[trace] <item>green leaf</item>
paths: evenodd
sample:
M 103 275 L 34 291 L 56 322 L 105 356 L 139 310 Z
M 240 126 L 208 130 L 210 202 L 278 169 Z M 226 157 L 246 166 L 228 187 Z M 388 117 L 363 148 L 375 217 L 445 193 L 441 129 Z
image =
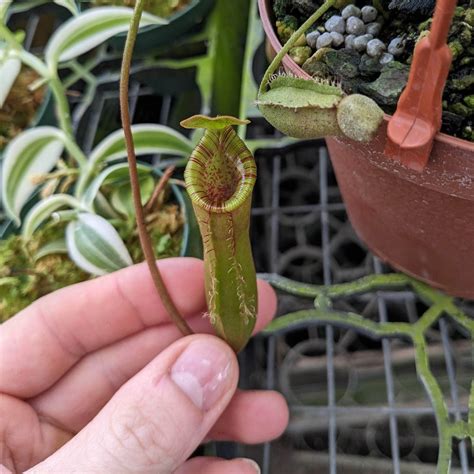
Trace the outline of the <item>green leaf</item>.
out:
M 63 151 L 64 145 L 64 135 L 59 129 L 52 127 L 37 127 L 26 131 L 17 136 L 8 146 L 5 152 L 2 180 L 2 195 L 4 208 L 8 216 L 20 224 L 20 213 L 24 205 L 38 186 L 32 181 L 35 175 L 47 173 L 55 166 Z
M 128 182 L 117 187 L 112 193 L 110 201 L 114 209 L 118 212 L 131 218 L 134 218 L 135 214 L 131 186 Z M 149 200 L 153 192 L 155 185 L 155 180 L 151 175 L 141 177 L 139 181 L 140 185 L 141 201 L 143 205 Z
M 36 252 L 34 256 L 34 260 L 37 261 L 44 257 L 49 255 L 64 254 L 68 253 L 66 242 L 64 238 L 61 238 L 50 242 L 42 247 Z
M 72 15 L 76 15 L 75 16 L 79 14 L 79 10 L 75 1 L 76 0 L 54 0 L 54 2 L 58 5 L 62 6 L 70 11 Z
M 87 189 L 82 198 L 81 201 L 88 210 L 93 211 L 94 202 L 102 186 L 107 185 L 112 185 L 115 187 L 119 187 L 130 183 L 128 163 L 120 163 L 106 168 L 94 179 Z M 139 178 L 142 179 L 146 176 L 150 176 L 152 171 L 151 167 L 140 164 L 138 166 Z
M 45 54 L 46 60 L 51 69 L 55 69 L 55 65 L 59 62 L 67 61 L 75 58 L 87 52 L 119 33 L 125 32 L 128 30 L 133 13 L 133 9 L 122 7 L 105 7 L 103 8 L 95 8 L 80 14 L 62 25 L 54 34 L 48 43 Z M 168 21 L 144 12 L 140 25 L 143 26 L 165 24 Z
M 20 72 L 21 68 L 21 60 L 15 57 L 7 57 L 2 61 L 0 63 L 0 109 L 2 108 L 9 94 L 11 89 L 17 78 Z
M 213 27 L 211 33 L 211 45 L 212 67 L 214 80 L 212 84 L 212 114 L 230 114 L 235 116 L 239 115 L 242 74 L 248 74 L 250 71 L 243 71 L 245 42 L 248 23 L 249 5 L 252 0 L 217 0 L 213 15 Z
M 0 2 L 0 21 L 3 22 L 6 15 L 7 11 L 10 6 L 12 2 L 12 0 L 5 0 L 2 2 Z
M 66 232 L 66 241 L 70 258 L 74 261 L 79 268 L 93 275 L 101 275 L 115 271 L 133 264 L 131 257 L 124 243 L 115 229 L 107 220 L 98 215 L 86 213 L 80 213 L 77 220 L 68 224 Z
M 257 2 L 252 1 L 250 4 L 247 34 L 245 45 L 245 49 L 241 87 L 239 117 L 242 118 L 260 117 L 260 114 L 255 104 L 255 99 L 258 92 L 258 87 L 253 72 L 253 65 L 254 57 L 264 38 L 264 34 L 262 25 L 258 15 Z M 244 139 L 246 129 L 245 125 L 239 127 L 239 135 Z
M 64 207 L 81 209 L 81 203 L 75 198 L 66 194 L 57 194 L 47 197 L 39 202 L 30 210 L 25 219 L 22 232 L 23 237 L 27 240 L 31 238 L 36 229 L 48 219 L 49 219 L 54 212 Z

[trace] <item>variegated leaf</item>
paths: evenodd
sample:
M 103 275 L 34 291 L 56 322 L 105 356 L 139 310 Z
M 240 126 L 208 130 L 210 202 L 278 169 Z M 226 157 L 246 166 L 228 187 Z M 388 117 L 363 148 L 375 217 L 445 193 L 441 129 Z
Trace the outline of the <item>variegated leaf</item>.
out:
M 81 213 L 78 217 L 77 221 L 70 222 L 67 227 L 66 234 L 66 241 L 70 258 L 74 261 L 79 268 L 93 275 L 101 275 L 115 271 L 133 264 L 131 257 L 124 243 L 115 228 L 104 218 L 95 214 Z
M 192 142 L 183 135 L 169 127 L 155 124 L 140 124 L 132 126 L 132 132 L 136 155 L 154 154 L 163 153 L 186 158 L 192 153 L 193 147 Z M 123 131 L 124 130 L 120 129 L 112 133 L 96 146 L 90 155 L 89 162 L 89 170 L 80 176 L 75 195 L 82 196 L 90 184 L 91 177 L 96 169 L 105 162 L 119 159 L 127 157 L 127 153 Z
M 93 211 L 94 202 L 102 186 L 107 185 L 112 185 L 115 187 L 130 183 L 128 163 L 122 163 L 114 165 L 108 167 L 99 174 L 92 182 L 87 189 L 82 198 L 81 201 L 88 210 Z M 139 179 L 142 179 L 147 176 L 150 176 L 152 169 L 148 166 L 140 164 L 138 166 Z
M 139 124 L 132 126 L 132 131 L 136 155 L 164 153 L 178 156 L 187 157 L 193 152 L 193 143 L 183 135 L 169 127 L 155 124 Z M 120 129 L 110 135 L 95 147 L 90 156 L 90 161 L 92 165 L 126 157 L 127 153 L 123 130 Z
M 50 218 L 53 213 L 62 208 L 66 207 L 74 209 L 81 209 L 81 203 L 75 198 L 66 194 L 58 194 L 47 197 L 39 202 L 30 210 L 25 219 L 23 225 L 22 234 L 25 239 L 30 239 L 37 228 L 39 228 L 44 222 Z
M 35 176 L 47 173 L 56 165 L 64 149 L 64 136 L 62 131 L 53 127 L 38 127 L 25 131 L 12 140 L 5 151 L 3 163 L 2 186 L 3 205 L 7 214 L 19 224 L 20 220 L 20 213 L 24 205 L 38 186 L 33 181 Z
M 17 78 L 20 72 L 21 68 L 21 62 L 19 58 L 13 57 L 7 57 L 4 61 L 0 63 L 0 109 L 2 108 L 9 94 L 11 89 Z
M 132 194 L 131 185 L 127 183 L 119 186 L 113 191 L 110 200 L 111 204 L 116 211 L 130 218 L 135 217 L 135 212 Z M 151 175 L 141 176 L 139 181 L 140 187 L 141 201 L 143 205 L 149 200 L 153 192 L 155 185 L 155 180 Z
M 45 54 L 46 60 L 50 68 L 54 68 L 57 63 L 73 59 L 89 51 L 115 35 L 124 32 L 128 30 L 133 13 L 132 9 L 124 7 L 105 7 L 91 9 L 71 19 L 62 25 L 54 34 L 49 41 Z M 140 25 L 143 26 L 165 24 L 167 21 L 144 12 Z
M 66 242 L 64 238 L 62 238 L 50 242 L 46 244 L 37 251 L 34 256 L 34 260 L 37 261 L 49 255 L 66 254 L 68 253 Z

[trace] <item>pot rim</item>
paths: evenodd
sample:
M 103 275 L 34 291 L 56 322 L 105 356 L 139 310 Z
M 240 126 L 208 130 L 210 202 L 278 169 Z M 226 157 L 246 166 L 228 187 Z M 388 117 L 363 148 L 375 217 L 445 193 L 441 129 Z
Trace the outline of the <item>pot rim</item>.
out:
M 270 0 L 258 0 L 259 11 L 265 33 L 274 51 L 278 51 L 282 49 L 282 45 L 274 29 L 273 24 L 270 19 L 269 4 Z M 442 132 L 438 132 L 435 137 L 435 141 L 444 142 L 454 147 L 463 149 L 467 151 L 474 152 L 474 143 L 457 137 L 452 136 Z M 308 74 L 295 63 L 288 54 L 284 56 L 282 63 L 293 73 L 299 77 L 309 79 L 312 77 Z M 388 114 L 384 113 L 384 121 L 388 122 L 392 116 Z

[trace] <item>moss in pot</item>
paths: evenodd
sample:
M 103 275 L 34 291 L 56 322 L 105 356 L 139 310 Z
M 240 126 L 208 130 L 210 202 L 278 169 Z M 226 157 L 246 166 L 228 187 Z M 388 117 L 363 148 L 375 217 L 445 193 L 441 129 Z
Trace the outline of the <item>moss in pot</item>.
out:
M 429 30 L 434 2 L 403 2 L 395 0 L 390 3 L 384 2 L 383 7 L 376 3 L 361 1 L 327 11 L 288 54 L 306 72 L 314 77 L 338 77 L 345 92 L 363 94 L 372 98 L 388 113 L 393 113 L 400 95 L 407 81 L 413 49 L 418 38 Z M 474 9 L 470 7 L 469 0 L 459 0 L 449 38 L 449 45 L 453 53 L 453 62 L 444 93 L 442 132 L 473 142 L 474 49 L 472 39 Z M 275 29 L 282 43 L 310 14 L 309 4 L 318 5 L 317 1 L 276 0 L 272 6 L 275 17 Z
M 67 247 L 63 239 L 66 232 L 66 223 L 53 221 L 39 229 L 29 238 L 19 235 L 13 235 L 0 241 L 0 322 L 14 315 L 40 297 L 63 287 L 92 278 L 91 274 L 80 268 L 67 254 Z M 158 259 L 183 255 L 187 251 L 184 216 L 185 212 L 176 201 L 178 190 L 168 187 L 153 198 L 150 196 L 147 219 L 147 227 Z M 128 212 L 132 210 L 130 196 L 123 196 L 129 193 L 127 189 L 120 190 L 120 184 L 115 183 L 114 186 L 104 186 L 102 190 L 104 195 L 120 212 L 115 219 L 110 219 L 128 251 L 133 263 L 143 262 L 143 254 L 134 222 L 134 216 Z M 142 180 L 145 189 L 153 190 Z M 119 199 L 114 195 L 122 195 Z M 112 188 L 119 189 L 118 193 Z M 154 180 L 150 183 L 155 184 Z

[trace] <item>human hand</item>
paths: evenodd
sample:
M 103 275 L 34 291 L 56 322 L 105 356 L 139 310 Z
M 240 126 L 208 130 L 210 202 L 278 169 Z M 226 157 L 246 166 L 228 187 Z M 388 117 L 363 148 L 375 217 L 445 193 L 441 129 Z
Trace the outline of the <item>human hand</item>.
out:
M 17 472 L 62 472 L 216 474 L 251 474 L 258 472 L 255 465 L 243 459 L 188 458 L 204 439 L 259 443 L 279 436 L 287 425 L 288 411 L 283 398 L 275 392 L 237 391 L 238 367 L 235 355 L 225 343 L 213 336 L 201 334 L 182 338 L 168 317 L 152 283 L 145 265 L 137 265 L 110 275 L 66 288 L 39 300 L 0 327 L 0 473 Z M 200 333 L 211 332 L 209 322 L 202 316 L 205 308 L 203 264 L 200 260 L 180 258 L 160 261 L 159 266 L 172 298 L 194 331 Z M 259 282 L 259 311 L 257 330 L 265 326 L 273 316 L 276 308 L 276 296 L 265 282 Z

